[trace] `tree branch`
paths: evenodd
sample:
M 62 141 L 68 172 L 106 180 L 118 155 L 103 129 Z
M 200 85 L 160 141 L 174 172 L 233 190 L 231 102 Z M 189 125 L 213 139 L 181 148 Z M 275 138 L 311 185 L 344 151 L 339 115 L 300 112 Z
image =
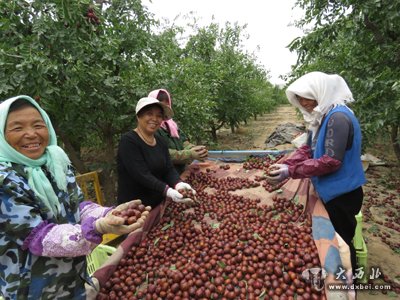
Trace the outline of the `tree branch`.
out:
M 378 43 L 385 43 L 385 39 L 384 37 L 379 30 L 379 29 L 374 23 L 370 21 L 367 15 L 365 15 L 364 18 L 364 24 L 368 30 L 369 29 L 372 32 L 374 36 Z

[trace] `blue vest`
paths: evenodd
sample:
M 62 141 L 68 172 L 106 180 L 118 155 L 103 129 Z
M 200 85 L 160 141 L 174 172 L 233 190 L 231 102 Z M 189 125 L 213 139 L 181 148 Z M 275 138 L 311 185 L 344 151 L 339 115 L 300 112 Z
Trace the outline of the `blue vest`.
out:
M 322 157 L 325 153 L 325 138 L 329 119 L 332 114 L 336 112 L 341 112 L 346 114 L 350 119 L 353 125 L 354 133 L 352 147 L 346 151 L 341 166 L 337 171 L 321 176 L 315 176 L 311 178 L 313 184 L 321 199 L 326 203 L 339 196 L 352 191 L 361 186 L 366 182 L 365 174 L 364 173 L 360 156 L 361 154 L 361 131 L 358 121 L 352 112 L 345 106 L 337 106 L 336 108 L 332 109 L 324 119 L 320 127 L 314 152 L 312 157 L 316 159 Z

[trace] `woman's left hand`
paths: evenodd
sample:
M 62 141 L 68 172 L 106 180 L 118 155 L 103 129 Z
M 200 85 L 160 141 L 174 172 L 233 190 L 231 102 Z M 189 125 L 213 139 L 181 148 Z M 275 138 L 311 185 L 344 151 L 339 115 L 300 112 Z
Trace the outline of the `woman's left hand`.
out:
M 114 208 L 114 210 L 118 211 L 122 211 L 127 209 L 130 208 L 136 208 L 143 203 L 141 201 L 140 199 L 136 199 L 125 203 L 123 203 Z M 151 210 L 151 206 L 148 206 L 144 208 L 146 211 L 150 211 Z
M 95 227 L 98 232 L 102 234 L 111 233 L 119 235 L 128 234 L 137 229 L 143 227 L 145 220 L 150 212 L 147 209 L 141 213 L 140 217 L 136 222 L 129 225 L 125 225 L 125 220 L 124 218 L 114 214 L 113 212 L 118 211 L 115 209 L 109 212 L 106 216 L 99 219 L 95 221 Z

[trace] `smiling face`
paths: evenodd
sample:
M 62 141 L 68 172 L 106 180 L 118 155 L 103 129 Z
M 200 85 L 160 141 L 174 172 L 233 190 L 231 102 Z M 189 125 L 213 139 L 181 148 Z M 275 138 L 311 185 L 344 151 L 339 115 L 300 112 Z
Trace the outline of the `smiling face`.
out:
M 145 107 L 141 110 L 140 111 L 137 116 L 138 122 L 138 126 L 141 131 L 148 135 L 152 135 L 159 129 L 164 117 L 163 112 L 163 111 L 159 105 L 150 105 L 146 107 Z
M 38 159 L 43 155 L 49 142 L 49 133 L 46 125 L 41 115 L 37 109 L 31 106 L 24 106 L 14 111 L 9 112 L 4 131 L 6 140 L 15 150 L 31 159 Z
M 297 96 L 297 100 L 298 100 L 300 105 L 309 113 L 311 113 L 313 110 L 318 104 L 316 100 L 306 98 L 299 96 Z

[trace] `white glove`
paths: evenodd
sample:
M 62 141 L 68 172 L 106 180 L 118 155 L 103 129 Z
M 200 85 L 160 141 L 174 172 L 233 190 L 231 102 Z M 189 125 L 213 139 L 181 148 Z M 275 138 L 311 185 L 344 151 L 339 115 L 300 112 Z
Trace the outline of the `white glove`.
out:
M 189 190 L 192 191 L 193 194 L 196 194 L 196 191 L 188 184 L 184 182 L 180 182 L 176 184 L 175 187 L 176 190 L 181 190 L 181 189 L 185 190 Z
M 282 181 L 288 177 L 289 177 L 289 174 L 288 165 L 284 164 L 274 164 L 270 166 L 268 170 L 268 174 L 266 177 L 267 181 L 271 183 L 275 183 L 275 184 Z
M 192 202 L 192 200 L 188 198 L 183 198 L 183 195 L 176 190 L 172 188 L 168 188 L 166 195 L 171 198 L 174 202 L 181 203 L 187 203 Z

